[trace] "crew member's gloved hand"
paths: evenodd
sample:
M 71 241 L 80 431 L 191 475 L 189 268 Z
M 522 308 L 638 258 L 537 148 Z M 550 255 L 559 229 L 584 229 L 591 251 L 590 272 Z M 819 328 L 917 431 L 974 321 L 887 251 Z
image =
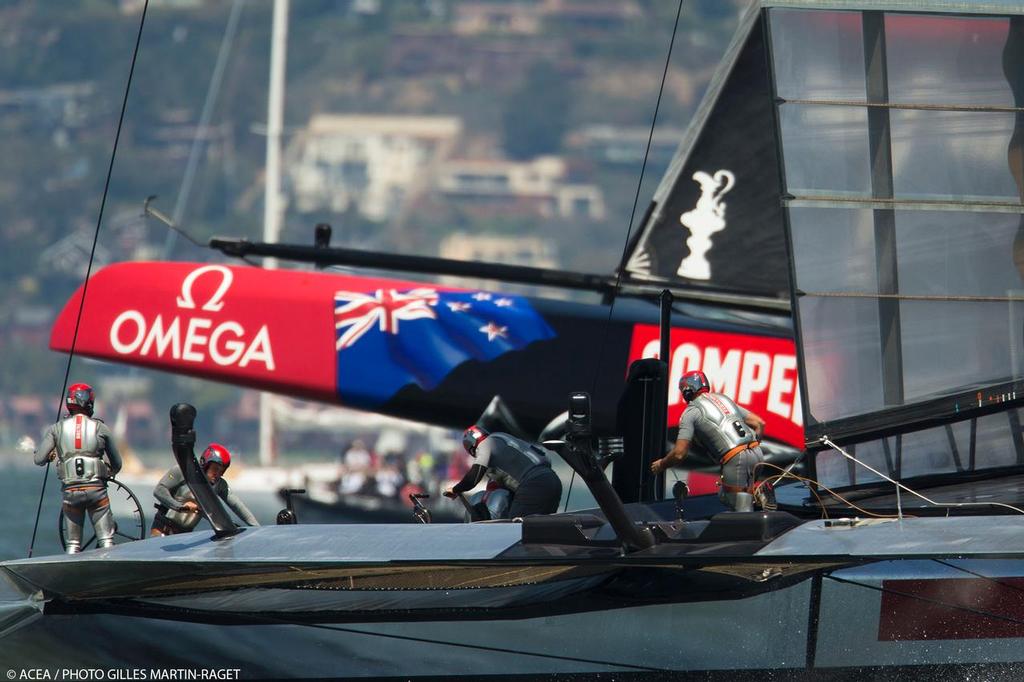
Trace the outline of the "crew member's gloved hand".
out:
M 443 491 L 442 495 L 450 499 L 454 499 L 457 497 L 457 493 L 455 493 L 453 488 L 450 488 Z

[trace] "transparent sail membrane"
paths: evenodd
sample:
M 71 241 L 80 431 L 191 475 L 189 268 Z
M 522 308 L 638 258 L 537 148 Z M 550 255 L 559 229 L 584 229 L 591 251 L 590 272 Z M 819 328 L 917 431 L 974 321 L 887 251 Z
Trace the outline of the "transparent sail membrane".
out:
M 1023 465 L 1024 455 L 1017 404 L 1024 402 L 1024 28 L 1021 17 L 889 12 L 882 2 L 875 11 L 844 11 L 775 7 L 767 10 L 778 138 L 783 172 L 782 186 L 796 294 L 794 306 L 806 403 L 806 438 L 812 448 L 824 434 L 847 443 L 861 460 L 898 479 Z M 871 484 L 874 474 L 827 450 L 817 453 L 816 472 L 823 485 L 839 486 Z

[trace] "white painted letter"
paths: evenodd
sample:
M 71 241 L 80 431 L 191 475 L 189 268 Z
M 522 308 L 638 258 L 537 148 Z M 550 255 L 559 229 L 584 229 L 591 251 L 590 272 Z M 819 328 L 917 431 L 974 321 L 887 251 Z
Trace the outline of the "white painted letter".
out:
M 767 387 L 770 373 L 771 359 L 769 355 L 760 352 L 748 351 L 744 356 L 744 360 L 740 382 L 738 402 L 742 405 L 750 404 L 752 394 L 762 392 Z
M 148 355 L 155 344 L 156 348 L 156 355 L 162 358 L 169 345 L 170 346 L 173 359 L 178 360 L 181 354 L 180 327 L 179 318 L 175 317 L 164 334 L 162 316 L 157 315 L 141 349 L 141 355 Z
M 133 310 L 129 310 L 122 313 L 116 318 L 111 327 L 110 332 L 110 341 L 113 348 L 118 354 L 129 354 L 134 352 L 143 341 L 145 330 L 145 321 L 141 313 Z M 126 344 L 121 343 L 119 336 L 122 325 L 129 321 L 133 322 L 136 327 L 136 334 L 134 338 L 130 343 Z
M 210 338 L 210 355 L 214 362 L 223 366 L 232 365 L 238 361 L 245 349 L 245 345 L 241 339 L 244 333 L 242 326 L 236 322 L 230 321 L 217 327 Z M 221 335 L 230 331 L 237 338 L 226 340 L 223 345 L 229 354 L 225 355 L 220 352 L 218 345 Z
M 275 366 L 267 327 L 265 324 L 259 331 L 242 358 L 239 364 L 240 367 L 246 367 L 252 361 L 259 361 L 263 362 L 269 371 L 275 371 Z
M 705 348 L 702 369 L 707 376 L 713 392 L 722 393 L 734 399 L 736 399 L 742 353 L 739 349 L 734 349 L 727 352 L 724 361 L 721 357 L 721 348 L 709 346 Z
M 211 320 L 200 318 L 190 318 L 186 334 L 182 358 L 183 360 L 193 362 L 202 362 L 204 359 L 204 355 L 193 350 L 194 346 L 205 346 L 209 337 L 195 333 L 199 330 L 208 329 L 212 324 Z
M 767 405 L 768 411 L 788 419 L 792 413 L 792 406 L 788 403 L 783 401 L 783 397 L 792 394 L 795 382 L 786 373 L 796 368 L 796 358 L 791 355 L 782 354 L 774 356 Z

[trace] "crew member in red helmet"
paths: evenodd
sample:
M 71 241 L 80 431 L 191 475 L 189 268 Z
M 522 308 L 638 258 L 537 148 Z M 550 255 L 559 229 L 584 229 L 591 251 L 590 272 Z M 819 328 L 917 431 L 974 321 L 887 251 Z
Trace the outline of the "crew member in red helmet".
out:
M 154 518 L 150 536 L 169 535 L 192 531 L 201 519 L 202 515 L 194 496 L 178 466 L 173 466 L 161 479 L 154 489 L 157 513 Z M 217 443 L 211 443 L 200 456 L 200 463 L 207 478 L 214 491 L 236 514 L 245 523 L 251 526 L 261 525 L 239 497 L 233 493 L 223 475 L 231 463 L 231 455 L 227 448 Z
M 114 545 L 115 524 L 111 513 L 106 481 L 114 476 L 122 467 L 122 460 L 111 430 L 99 419 L 93 416 L 95 393 L 89 384 L 77 383 L 69 386 L 66 398 L 67 415 L 60 421 L 45 429 L 40 445 L 34 456 L 35 464 L 42 466 L 55 460 L 58 476 L 62 483 L 63 508 L 65 521 L 66 551 L 70 554 L 80 552 L 85 512 L 89 513 L 100 549 Z
M 475 487 L 488 475 L 494 480 L 500 480 L 503 487 L 511 491 L 512 498 L 508 513 L 509 519 L 537 514 L 551 514 L 557 511 L 562 492 L 561 481 L 551 468 L 550 452 L 540 446 L 503 433 L 491 433 L 476 425 L 466 429 L 463 435 L 463 444 L 466 450 L 476 461 L 463 478 L 456 484 L 442 493 L 450 499 Z
M 763 459 L 760 443 L 765 423 L 759 416 L 745 409 L 723 394 L 711 392 L 707 376 L 699 370 L 684 374 L 678 385 L 688 405 L 680 419 L 678 436 L 674 448 L 664 457 L 653 462 L 650 469 L 654 473 L 659 473 L 669 467 L 678 465 L 686 458 L 692 441 L 696 440 L 721 466 L 721 482 L 720 497 L 725 504 L 737 511 L 749 511 L 755 487 L 755 465 Z

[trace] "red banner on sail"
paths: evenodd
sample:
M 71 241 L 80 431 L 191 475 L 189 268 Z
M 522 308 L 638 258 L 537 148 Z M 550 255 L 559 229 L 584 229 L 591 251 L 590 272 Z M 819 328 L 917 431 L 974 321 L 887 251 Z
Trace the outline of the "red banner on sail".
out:
M 670 333 L 669 388 L 669 421 L 676 424 L 685 406 L 678 387 L 679 378 L 688 371 L 700 370 L 706 373 L 713 390 L 724 394 L 766 419 L 766 436 L 800 448 L 804 443 L 802 412 L 798 382 L 795 344 L 791 339 L 674 327 Z M 659 357 L 659 329 L 657 325 L 636 324 L 633 331 L 629 360 Z
M 90 280 L 76 340 L 75 329 L 84 288 L 73 295 L 56 320 L 51 335 L 50 348 L 69 352 L 74 342 L 76 354 L 178 372 L 324 401 L 337 402 L 334 297 L 339 287 L 361 292 L 406 285 L 392 280 L 284 270 L 269 271 L 258 268 L 194 263 L 139 262 L 110 265 L 94 275 Z

